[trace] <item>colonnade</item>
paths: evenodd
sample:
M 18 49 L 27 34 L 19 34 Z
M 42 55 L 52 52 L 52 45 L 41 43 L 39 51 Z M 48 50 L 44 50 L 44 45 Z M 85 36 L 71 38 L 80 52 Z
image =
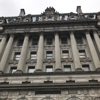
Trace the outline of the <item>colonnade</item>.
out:
M 0 65 L 0 72 L 3 73 L 4 73 L 4 71 L 6 67 L 7 62 L 11 49 L 14 39 L 14 35 L 11 35 L 7 43 L 5 50 L 4 49 L 4 48 L 5 45 L 7 40 L 7 36 L 4 36 L 0 44 L 0 60 L 1 58 Z M 70 39 L 72 52 L 73 58 L 75 69 L 76 71 L 80 71 L 82 70 L 82 66 L 80 62 L 79 55 L 76 42 L 75 38 L 74 33 L 72 30 L 69 34 L 70 35 Z M 96 71 L 97 70 L 100 70 L 100 61 L 98 56 L 94 45 L 91 37 L 89 31 L 87 31 L 85 32 L 87 43 L 88 43 L 88 47 L 89 47 L 92 59 L 95 66 Z M 20 57 L 18 64 L 16 73 L 23 73 L 23 71 L 26 60 L 25 58 L 26 58 L 27 51 L 28 49 L 29 35 L 25 35 L 23 44 Z M 38 72 L 42 71 L 43 65 L 43 57 L 44 41 L 44 35 L 42 34 L 40 34 L 38 46 L 37 57 L 37 63 L 35 71 Z M 55 71 L 62 71 L 61 62 L 60 47 L 59 38 L 59 34 L 57 33 L 55 33 Z M 96 31 L 93 31 L 93 35 L 98 49 L 100 54 L 100 40 L 98 35 Z M 3 49 L 4 50 L 4 52 L 2 56 Z

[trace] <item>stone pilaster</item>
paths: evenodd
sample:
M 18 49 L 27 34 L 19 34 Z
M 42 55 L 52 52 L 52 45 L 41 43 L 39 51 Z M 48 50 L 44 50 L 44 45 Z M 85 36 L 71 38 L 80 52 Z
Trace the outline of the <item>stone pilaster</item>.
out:
M 96 51 L 92 40 L 90 35 L 89 31 L 87 31 L 85 32 L 86 36 L 86 37 L 90 51 L 93 61 L 94 65 L 97 71 L 98 69 L 100 72 L 100 62 Z
M 98 35 L 96 31 L 93 31 L 93 35 L 98 49 L 99 51 L 99 55 L 100 53 L 100 40 Z
M 43 34 L 40 34 L 38 47 L 37 58 L 37 65 L 35 71 L 35 72 L 39 72 L 42 71 L 43 63 L 43 52 L 44 42 L 44 38 Z
M 0 44 L 0 59 L 1 61 L 3 50 L 4 52 L 4 47 L 6 43 L 7 37 L 7 35 L 4 35 Z
M 6 66 L 9 55 L 11 48 L 13 43 L 14 37 L 15 36 L 11 35 L 8 42 L 3 55 L 0 63 L 0 72 L 2 72 L 3 73 Z
M 29 35 L 25 35 L 24 41 L 23 44 L 21 53 L 20 58 L 19 60 L 17 69 L 16 73 L 23 73 L 23 68 L 25 64 L 26 56 L 28 47 Z
M 61 53 L 60 55 L 60 49 L 59 36 L 57 32 L 55 35 L 55 71 L 62 71 L 61 64 L 61 55 L 60 57 Z
M 70 32 L 70 36 L 71 46 L 73 57 L 75 69 L 77 71 L 82 71 L 82 66 L 80 62 L 78 48 L 77 50 L 77 46 L 74 34 L 73 32 Z

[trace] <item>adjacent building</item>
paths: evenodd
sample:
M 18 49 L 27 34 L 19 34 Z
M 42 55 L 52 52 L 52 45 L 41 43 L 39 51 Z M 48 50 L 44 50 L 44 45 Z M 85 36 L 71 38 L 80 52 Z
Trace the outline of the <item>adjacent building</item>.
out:
M 77 6 L 76 13 L 71 12 L 69 13 L 60 13 L 56 11 L 53 7 L 46 8 L 44 12 L 38 15 L 30 15 L 32 14 L 25 15 L 25 10 L 21 8 L 19 16 L 11 17 L 0 17 L 0 74 L 0 100 L 100 100 L 100 12 L 92 13 L 82 13 L 81 6 Z

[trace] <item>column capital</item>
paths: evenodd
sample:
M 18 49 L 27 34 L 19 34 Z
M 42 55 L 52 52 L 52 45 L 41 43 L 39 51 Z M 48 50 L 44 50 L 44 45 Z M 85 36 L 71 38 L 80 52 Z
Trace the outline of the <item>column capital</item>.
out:
M 74 35 L 74 31 L 70 31 L 70 33 L 68 34 Z
M 90 30 L 86 29 L 84 29 L 84 31 L 85 33 L 89 33 Z
M 14 34 L 10 34 L 10 37 L 14 38 Z
M 3 37 L 7 38 L 8 35 L 6 34 L 4 34 Z
M 25 34 L 25 37 L 29 37 L 29 34 Z

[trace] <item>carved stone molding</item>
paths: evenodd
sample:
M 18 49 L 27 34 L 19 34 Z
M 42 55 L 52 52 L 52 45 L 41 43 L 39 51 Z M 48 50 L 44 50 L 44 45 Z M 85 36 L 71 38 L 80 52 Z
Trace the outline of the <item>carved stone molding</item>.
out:
M 50 63 L 48 64 L 52 63 L 55 63 L 55 59 L 53 58 L 49 59 L 43 59 L 45 60 L 42 62 L 46 63 Z
M 37 59 L 27 59 L 26 63 L 28 64 L 32 64 L 37 62 Z
M 67 99 L 68 100 L 83 100 L 75 96 L 73 96 Z
M 69 45 L 64 44 L 60 45 L 61 49 L 70 49 L 71 46 Z
M 77 45 L 77 48 L 80 49 L 85 49 L 86 48 L 86 44 L 80 44 L 82 45 Z
M 15 46 L 14 49 L 14 51 L 21 51 L 22 47 L 23 46 Z
M 11 60 L 10 59 L 9 64 L 15 64 L 13 65 L 18 64 L 19 61 L 17 60 Z
M 71 94 L 77 94 L 78 91 L 76 90 L 68 90 L 68 93 Z
M 61 58 L 61 62 L 73 62 L 73 59 L 71 58 Z
M 54 46 L 52 45 L 47 45 L 46 47 L 45 45 L 45 50 L 54 50 Z
M 87 62 L 91 62 L 91 59 L 88 57 L 84 58 L 80 58 L 80 61 L 86 63 Z
M 34 46 L 30 46 L 29 49 L 30 50 L 38 50 L 38 45 Z

